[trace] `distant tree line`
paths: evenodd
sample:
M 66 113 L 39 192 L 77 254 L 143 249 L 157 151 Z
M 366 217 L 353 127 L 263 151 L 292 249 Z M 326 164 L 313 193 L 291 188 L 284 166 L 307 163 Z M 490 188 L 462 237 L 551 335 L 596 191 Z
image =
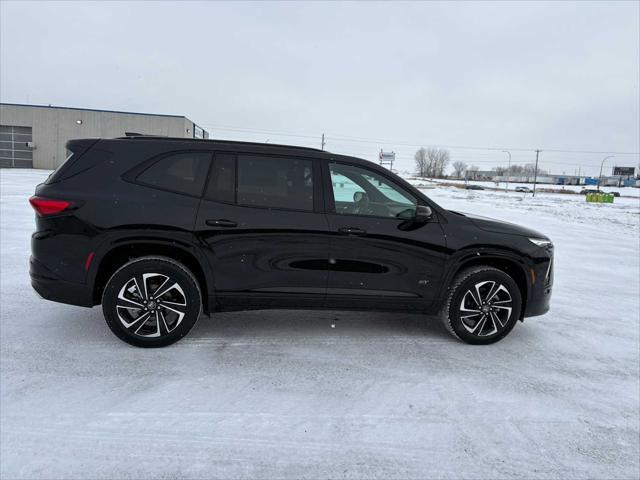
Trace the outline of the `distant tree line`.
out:
M 496 174 L 498 176 L 504 176 L 508 175 L 513 176 L 535 176 L 535 164 L 530 163 L 523 165 L 511 165 L 510 168 L 502 166 L 495 167 L 492 169 Z M 547 175 L 548 171 L 538 167 L 538 176 Z
M 436 148 L 426 148 L 422 147 L 416 151 L 414 156 L 416 175 L 422 177 L 439 178 L 443 178 L 447 176 L 445 173 L 450 162 L 450 155 L 448 150 Z M 498 166 L 491 169 L 495 176 L 524 176 L 533 177 L 535 174 L 535 164 L 530 163 L 522 165 L 511 165 L 510 167 Z M 456 161 L 451 164 L 453 171 L 453 177 L 460 179 L 467 177 L 475 178 L 480 168 L 475 165 L 468 165 L 463 161 Z M 538 168 L 538 176 L 548 175 L 548 171 L 544 169 Z

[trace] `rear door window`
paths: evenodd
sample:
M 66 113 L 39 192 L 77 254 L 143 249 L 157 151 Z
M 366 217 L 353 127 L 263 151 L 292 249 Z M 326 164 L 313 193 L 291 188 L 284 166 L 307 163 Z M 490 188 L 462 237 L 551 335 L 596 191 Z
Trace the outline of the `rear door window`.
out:
M 237 203 L 241 205 L 271 208 L 278 208 L 309 211 L 313 211 L 313 190 L 312 161 L 308 160 L 286 157 L 275 157 L 244 155 L 239 155 L 237 171 Z
M 211 156 L 211 153 L 203 152 L 183 152 L 173 154 L 162 158 L 149 167 L 137 177 L 137 181 L 149 186 L 180 193 L 196 196 L 200 196 L 204 186 Z

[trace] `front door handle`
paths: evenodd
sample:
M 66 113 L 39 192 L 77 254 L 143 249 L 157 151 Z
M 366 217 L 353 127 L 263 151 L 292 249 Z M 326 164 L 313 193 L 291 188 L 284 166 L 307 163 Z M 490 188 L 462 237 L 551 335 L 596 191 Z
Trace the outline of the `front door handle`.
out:
M 342 227 L 337 230 L 341 233 L 348 235 L 365 235 L 366 231 L 362 229 L 355 227 Z
M 237 226 L 237 222 L 225 219 L 210 219 L 205 222 L 208 226 L 221 227 L 235 227 Z

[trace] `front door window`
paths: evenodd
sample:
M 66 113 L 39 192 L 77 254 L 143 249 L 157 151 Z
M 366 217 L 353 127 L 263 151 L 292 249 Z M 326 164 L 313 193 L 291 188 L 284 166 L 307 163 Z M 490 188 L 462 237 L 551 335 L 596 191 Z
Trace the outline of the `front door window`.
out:
M 412 216 L 415 212 L 417 201 L 413 196 L 374 171 L 350 165 L 334 163 L 330 165 L 331 181 L 336 213 L 391 218 L 407 218 Z

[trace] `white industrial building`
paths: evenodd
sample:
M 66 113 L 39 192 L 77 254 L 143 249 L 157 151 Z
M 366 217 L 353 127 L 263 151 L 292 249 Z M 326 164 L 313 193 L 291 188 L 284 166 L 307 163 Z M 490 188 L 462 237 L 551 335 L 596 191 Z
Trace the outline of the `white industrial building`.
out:
M 208 133 L 188 118 L 176 115 L 166 115 L 63 107 L 0 103 L 0 167 L 55 169 L 64 161 L 67 156 L 65 145 L 69 139 L 100 137 L 110 138 L 124 136 L 126 132 L 177 137 L 196 138 L 208 138 Z

